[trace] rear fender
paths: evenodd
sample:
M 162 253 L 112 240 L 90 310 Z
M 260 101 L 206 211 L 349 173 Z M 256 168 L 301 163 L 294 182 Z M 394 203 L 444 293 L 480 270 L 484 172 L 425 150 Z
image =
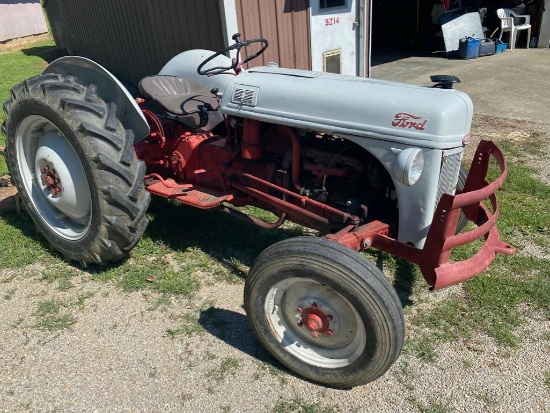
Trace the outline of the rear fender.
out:
M 149 126 L 141 110 L 130 93 L 115 76 L 102 66 L 87 58 L 75 56 L 66 56 L 58 59 L 53 62 L 44 70 L 43 74 L 52 73 L 60 74 L 66 76 L 73 76 L 77 78 L 79 83 L 85 85 L 94 84 L 97 88 L 97 93 L 100 98 L 106 102 L 111 102 L 117 105 L 117 116 L 125 128 L 133 130 L 135 137 L 135 142 L 142 140 L 149 134 Z

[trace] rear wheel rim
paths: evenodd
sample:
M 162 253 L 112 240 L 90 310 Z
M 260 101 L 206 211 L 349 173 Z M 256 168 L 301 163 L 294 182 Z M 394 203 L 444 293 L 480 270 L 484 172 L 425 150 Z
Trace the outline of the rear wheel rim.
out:
M 32 115 L 23 119 L 18 126 L 15 135 L 15 148 L 17 155 L 17 163 L 23 186 L 29 197 L 32 205 L 48 228 L 61 237 L 72 241 L 82 239 L 90 229 L 92 211 L 90 186 L 81 162 L 74 148 L 57 126 L 45 117 L 37 115 Z
M 278 282 L 270 288 L 266 297 L 264 308 L 269 327 L 276 340 L 280 343 L 285 350 L 305 363 L 318 367 L 330 369 L 346 367 L 352 364 L 363 354 L 367 339 L 365 327 L 358 313 L 351 303 L 341 295 L 328 287 L 316 281 L 305 278 L 292 278 Z

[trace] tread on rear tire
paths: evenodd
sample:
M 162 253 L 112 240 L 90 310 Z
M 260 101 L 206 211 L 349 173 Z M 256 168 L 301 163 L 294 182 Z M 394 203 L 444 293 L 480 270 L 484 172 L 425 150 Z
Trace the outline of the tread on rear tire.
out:
M 28 79 L 11 88 L 11 98 L 3 104 L 7 117 L 2 129 L 6 137 L 6 155 L 8 166 L 26 209 L 38 228 L 48 240 L 50 247 L 62 253 L 66 259 L 78 261 L 83 266 L 93 263 L 102 264 L 119 260 L 135 246 L 149 223 L 146 214 L 151 195 L 144 187 L 145 164 L 137 158 L 133 149 L 134 137 L 132 130 L 125 129 L 117 117 L 117 106 L 113 103 L 107 103 L 97 96 L 95 85 L 80 85 L 74 77 L 51 74 L 45 74 Z

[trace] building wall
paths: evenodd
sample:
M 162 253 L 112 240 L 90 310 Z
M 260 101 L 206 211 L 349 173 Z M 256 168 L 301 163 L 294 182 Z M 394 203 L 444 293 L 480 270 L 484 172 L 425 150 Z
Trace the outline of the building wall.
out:
M 29 1 L 5 0 L 0 0 L 0 42 L 32 35 L 46 33 L 48 30 L 40 2 L 39 0 Z
M 199 48 L 217 51 L 234 42 L 230 38 L 236 31 L 240 31 L 243 39 L 262 37 L 269 41 L 270 46 L 260 58 L 254 60 L 251 65 L 264 65 L 271 61 L 276 62 L 282 67 L 308 69 L 312 68 L 310 6 L 311 0 L 81 0 L 43 0 L 44 5 L 56 44 L 70 55 L 79 55 L 92 59 L 108 69 L 124 82 L 135 85 L 145 76 L 157 73 L 174 56 L 184 51 Z M 370 52 L 370 0 L 358 0 L 361 6 L 365 36 L 361 37 L 358 47 L 365 52 L 364 57 L 365 66 L 359 72 L 368 76 Z
M 309 7 L 309 0 L 235 0 L 238 25 L 243 39 L 251 39 L 261 37 L 267 39 L 269 43 L 269 47 L 263 55 L 251 62 L 254 66 L 265 65 L 269 62 L 276 62 L 282 67 L 304 69 L 311 69 L 310 32 Z
M 542 13 L 542 17 L 540 30 L 537 48 L 550 48 L 550 0 L 545 0 L 544 6 L 544 10 Z
M 45 7 L 54 37 L 58 46 L 72 55 L 79 55 L 92 59 L 105 67 L 123 81 L 135 85 L 145 76 L 158 73 L 165 63 L 176 55 L 184 51 L 197 48 L 215 50 L 223 48 L 226 42 L 224 34 L 219 0 L 46 0 Z

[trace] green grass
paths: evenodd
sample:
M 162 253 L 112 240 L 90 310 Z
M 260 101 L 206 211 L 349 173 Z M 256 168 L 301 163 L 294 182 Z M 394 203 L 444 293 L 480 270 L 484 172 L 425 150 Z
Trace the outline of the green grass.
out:
M 199 322 L 199 315 L 190 313 L 184 313 L 180 318 L 180 326 L 176 328 L 171 328 L 166 330 L 167 334 L 171 337 L 175 337 L 181 335 L 189 336 L 203 333 L 206 331 Z
M 317 404 L 307 402 L 302 398 L 297 396 L 291 399 L 286 399 L 280 398 L 277 402 L 275 406 L 272 410 L 273 413 L 335 413 L 337 410 L 333 407 L 321 406 Z
M 499 256 L 484 273 L 463 284 L 464 294 L 441 302 L 426 311 L 414 316 L 411 321 L 415 324 L 427 328 L 425 332 L 408 344 L 408 349 L 422 359 L 432 362 L 437 354 L 435 348 L 438 341 L 444 340 L 448 341 L 471 340 L 481 332 L 491 337 L 498 343 L 505 346 L 519 346 L 522 338 L 515 332 L 531 311 L 541 313 L 546 317 L 550 317 L 550 306 L 548 300 L 550 296 L 550 263 L 548 259 L 526 255 L 521 246 L 526 240 L 537 245 L 544 254 L 549 255 L 550 215 L 548 206 L 550 202 L 550 187 L 533 177 L 535 172 L 523 163 L 520 158 L 512 162 L 508 161 L 509 174 L 506 182 L 497 195 L 499 200 L 501 213 L 498 225 L 501 236 L 504 240 L 511 242 L 518 241 L 518 253 L 512 256 Z M 514 154 L 527 152 L 536 142 L 531 141 L 523 144 L 505 142 L 499 143 L 506 154 L 508 150 Z M 476 251 L 475 245 L 467 245 L 452 256 L 456 259 L 465 259 Z
M 450 413 L 454 411 L 453 409 L 450 409 L 439 403 L 434 403 L 427 406 L 420 406 L 418 407 L 420 412 L 423 413 Z
M 59 313 L 60 307 L 61 309 L 61 304 L 58 302 L 54 300 L 46 300 L 48 301 L 43 301 L 38 303 L 36 314 L 41 317 L 43 317 Z
M 213 369 L 206 373 L 206 377 L 207 377 L 213 380 L 218 384 L 222 382 L 229 376 L 235 377 L 241 362 L 237 359 L 232 357 L 224 357 L 217 368 Z
M 37 329 L 53 332 L 52 331 L 64 330 L 68 328 L 76 322 L 76 318 L 70 314 L 60 314 L 62 306 L 63 307 L 67 305 L 53 299 L 38 302 L 36 313 L 38 320 L 37 324 L 33 326 Z
M 0 103 L 6 101 L 9 97 L 9 90 L 16 84 L 32 76 L 40 74 L 45 68 L 47 64 L 59 56 L 59 52 L 55 48 L 55 44 L 53 40 L 51 41 L 41 41 L 28 46 L 19 51 L 7 52 L 0 52 L 0 73 L 3 73 L 0 77 Z M 5 116 L 2 111 L 0 118 L 3 120 Z
M 41 41 L 25 47 L 21 50 L 12 52 L 0 52 L 0 107 L 10 96 L 10 91 L 13 86 L 22 81 L 30 77 L 40 74 L 50 62 L 60 55 L 56 49 L 54 41 Z M 8 171 L 4 158 L 0 155 L 0 175 Z M 5 137 L 0 133 L 0 145 L 5 146 Z M 3 110 L 0 110 L 0 124 L 5 118 L 5 114 Z
M 29 219 L 23 219 L 14 212 L 9 214 L 0 215 L 0 260 L 3 268 L 21 268 L 31 264 L 42 263 L 49 263 L 54 261 L 54 257 L 47 249 L 47 243 L 34 227 L 33 222 Z
M 0 155 L 0 175 L 8 172 L 8 169 L 5 158 L 1 153 Z M 0 145 L 5 145 L 5 140 L 4 136 L 0 133 Z M 1 124 L 1 120 L 0 122 Z
M 281 386 L 287 385 L 287 375 L 285 371 L 276 364 L 273 364 L 261 361 L 257 361 L 257 370 L 254 372 L 253 377 L 255 380 L 259 380 L 260 378 L 264 377 L 266 372 L 271 376 L 277 378 Z

